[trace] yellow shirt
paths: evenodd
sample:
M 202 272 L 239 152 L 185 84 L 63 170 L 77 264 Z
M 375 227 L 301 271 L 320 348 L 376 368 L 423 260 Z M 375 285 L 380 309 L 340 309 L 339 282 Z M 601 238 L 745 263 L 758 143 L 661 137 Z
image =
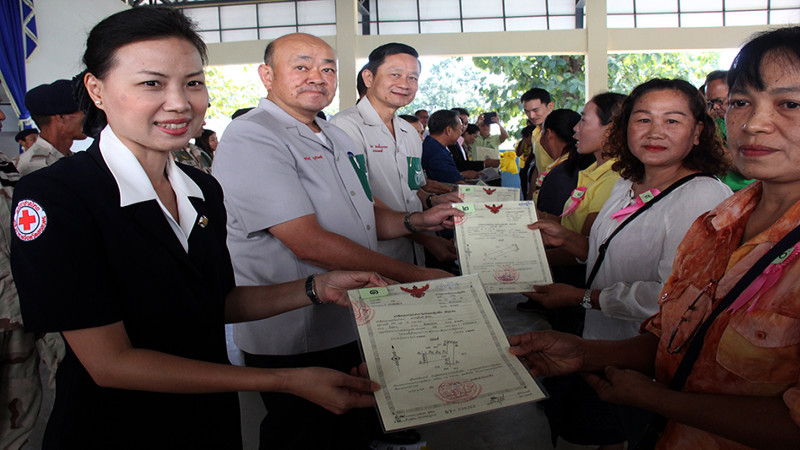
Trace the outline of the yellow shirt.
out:
M 586 191 L 577 208 L 569 215 L 561 218 L 561 223 L 564 227 L 577 233 L 581 233 L 586 219 L 589 214 L 598 213 L 602 208 L 609 196 L 614 185 L 619 178 L 619 174 L 610 168 L 616 160 L 611 159 L 598 166 L 595 164 L 579 172 L 577 187 L 586 187 Z M 572 199 L 570 198 L 565 205 L 564 212 L 568 207 Z
M 543 127 L 539 126 L 534 129 L 532 134 L 533 152 L 535 159 L 536 168 L 540 174 L 547 170 L 549 166 L 551 166 L 554 161 L 547 153 L 540 143 L 540 139 Z

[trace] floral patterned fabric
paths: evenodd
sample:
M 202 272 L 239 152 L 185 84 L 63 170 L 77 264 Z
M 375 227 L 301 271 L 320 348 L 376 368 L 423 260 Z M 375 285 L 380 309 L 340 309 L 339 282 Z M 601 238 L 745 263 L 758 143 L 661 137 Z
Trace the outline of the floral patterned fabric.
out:
M 718 207 L 697 219 L 678 248 L 673 272 L 660 295 L 660 313 L 643 323 L 643 329 L 653 333 L 660 338 L 656 361 L 656 379 L 667 384 L 675 374 L 693 333 L 715 306 L 755 262 L 800 222 L 800 202 L 794 205 L 771 227 L 741 245 L 741 238 L 748 219 L 761 197 L 762 189 L 760 182 L 756 182 L 721 203 Z M 800 285 L 800 257 L 784 261 L 780 278 L 774 285 L 763 288 L 750 302 L 734 312 L 725 311 L 717 318 L 705 337 L 705 343 L 684 388 L 688 392 L 783 398 L 794 421 L 800 425 Z M 742 449 L 748 447 L 686 425 L 670 421 L 657 448 L 709 448 Z

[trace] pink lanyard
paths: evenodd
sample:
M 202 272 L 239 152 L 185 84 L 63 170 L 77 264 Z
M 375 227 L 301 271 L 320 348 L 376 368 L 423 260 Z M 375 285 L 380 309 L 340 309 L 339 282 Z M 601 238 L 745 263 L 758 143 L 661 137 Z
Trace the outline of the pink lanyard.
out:
M 634 203 L 610 215 L 610 217 L 615 219 L 619 222 L 623 221 L 627 217 L 634 212 L 638 210 L 660 193 L 661 191 L 657 189 L 650 189 L 637 196 L 637 197 Z
M 578 187 L 573 190 L 564 211 L 559 217 L 563 218 L 571 215 L 578 207 L 585 197 L 585 194 L 587 190 L 587 187 Z

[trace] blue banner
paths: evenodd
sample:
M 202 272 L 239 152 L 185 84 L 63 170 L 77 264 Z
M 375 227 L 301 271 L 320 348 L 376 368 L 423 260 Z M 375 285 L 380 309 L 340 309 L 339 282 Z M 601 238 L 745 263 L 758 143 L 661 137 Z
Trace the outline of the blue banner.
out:
M 21 20 L 24 37 L 25 58 L 27 62 L 34 51 L 35 51 L 38 45 L 38 41 L 35 18 L 34 11 L 33 0 L 20 0 Z

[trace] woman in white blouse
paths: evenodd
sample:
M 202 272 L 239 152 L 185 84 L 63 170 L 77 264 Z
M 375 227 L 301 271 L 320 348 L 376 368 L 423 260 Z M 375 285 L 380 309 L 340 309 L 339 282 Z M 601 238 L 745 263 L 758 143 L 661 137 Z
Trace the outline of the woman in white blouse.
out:
M 576 258 L 587 262 L 587 290 L 559 283 L 534 287 L 535 292 L 524 294 L 548 308 L 577 305 L 587 308 L 583 337 L 589 339 L 619 340 L 636 336 L 643 321 L 658 311 L 658 295 L 671 272 L 677 247 L 696 218 L 716 205 L 733 192 L 715 177 L 726 170 L 721 144 L 715 137 L 715 124 L 706 112 L 703 99 L 692 85 L 682 80 L 653 79 L 635 88 L 622 105 L 620 113 L 612 122 L 604 150 L 618 160 L 613 169 L 621 175 L 593 225 L 589 237 L 570 231 L 556 222 L 543 220 L 528 226 L 541 231 L 545 244 L 563 249 Z M 549 382 L 552 398 L 548 412 L 554 436 L 560 435 L 574 444 L 620 444 L 630 436 L 623 431 L 626 426 L 619 413 L 596 399 L 592 390 L 578 379 Z M 599 258 L 601 245 L 621 226 L 608 245 L 604 258 Z M 603 417 L 587 428 L 587 417 Z M 631 219 L 635 212 L 649 202 L 647 209 Z M 633 412 L 627 418 L 647 416 Z
M 605 150 L 618 160 L 614 167 L 621 175 L 587 237 L 568 230 L 555 222 L 539 221 L 529 227 L 541 231 L 546 244 L 562 248 L 580 260 L 587 260 L 587 277 L 596 264 L 599 246 L 647 199 L 656 196 L 674 183 L 690 175 L 696 175 L 662 198 L 624 227 L 613 239 L 589 289 L 585 291 L 568 285 L 535 286 L 535 292 L 525 294 L 548 308 L 581 304 L 588 309 L 584 337 L 595 339 L 620 339 L 637 335 L 640 322 L 658 311 L 657 296 L 670 273 L 677 246 L 696 217 L 712 208 L 732 192 L 715 177 L 725 170 L 722 146 L 716 138 L 714 124 L 706 113 L 700 96 L 695 88 L 683 80 L 654 79 L 637 87 L 625 101 L 609 132 Z

